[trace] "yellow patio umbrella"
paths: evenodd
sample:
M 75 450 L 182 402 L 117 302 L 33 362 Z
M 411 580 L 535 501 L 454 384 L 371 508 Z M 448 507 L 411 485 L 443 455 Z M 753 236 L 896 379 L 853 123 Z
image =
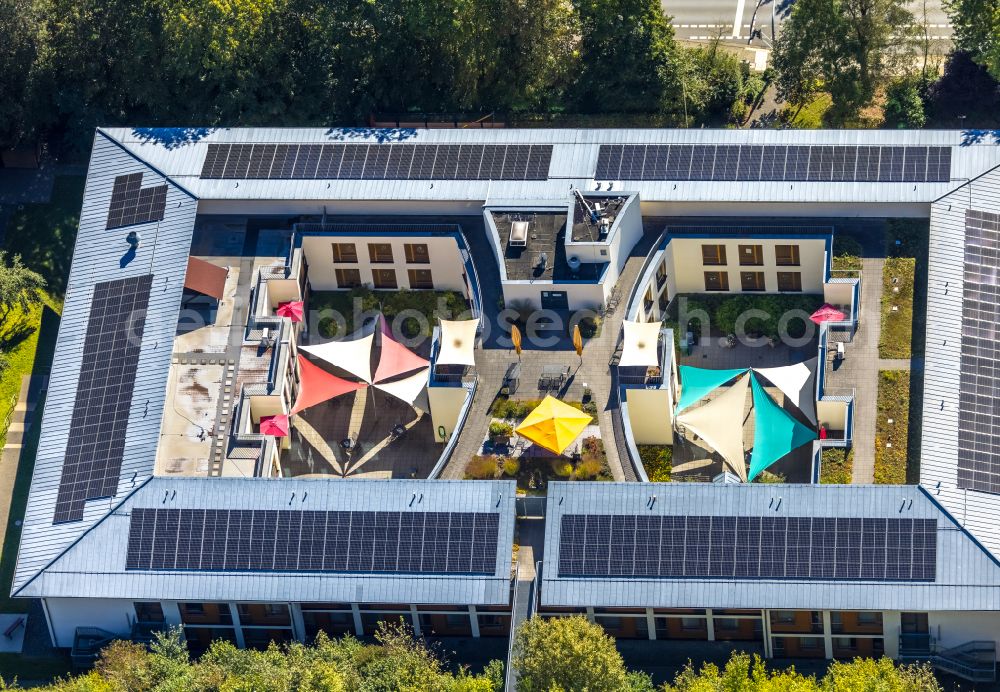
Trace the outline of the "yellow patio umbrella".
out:
M 536 444 L 557 454 L 562 454 L 593 420 L 591 416 L 547 394 L 543 401 L 526 417 L 516 429 L 516 432 Z
M 574 327 L 572 337 L 573 344 L 577 354 L 582 359 L 583 344 L 581 331 L 578 323 Z
M 520 356 L 522 349 L 522 338 L 521 333 L 519 329 L 516 325 L 512 325 L 511 334 L 511 339 L 512 343 L 517 355 Z

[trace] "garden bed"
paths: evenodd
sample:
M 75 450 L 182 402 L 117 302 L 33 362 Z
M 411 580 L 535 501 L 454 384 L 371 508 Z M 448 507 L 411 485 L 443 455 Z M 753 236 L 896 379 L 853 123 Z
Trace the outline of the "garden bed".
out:
M 640 460 L 650 482 L 671 482 L 672 458 L 673 447 L 666 445 L 637 445 Z
M 811 326 L 807 317 L 824 303 L 822 295 L 804 294 L 728 294 L 722 295 L 694 294 L 679 294 L 670 304 L 666 322 L 675 329 L 675 337 L 686 329 L 686 325 L 678 325 L 680 300 L 686 300 L 686 312 L 690 315 L 700 310 L 709 315 L 711 334 L 735 334 L 737 320 L 750 309 L 766 312 L 768 317 L 751 317 L 745 321 L 744 330 L 747 336 L 776 338 L 780 337 L 778 325 L 783 315 L 792 311 L 799 311 L 800 317 L 789 319 L 787 324 L 788 336 L 792 338 L 801 338 Z M 695 325 L 696 331 L 700 325 Z
M 825 484 L 848 484 L 852 483 L 853 463 L 853 449 L 847 448 L 825 448 L 822 452 L 820 483 Z
M 889 359 L 907 359 L 911 357 L 911 344 L 913 329 L 913 314 L 915 259 L 907 257 L 890 257 L 885 260 L 882 277 L 881 320 L 881 329 L 879 341 L 879 357 Z
M 341 315 L 344 322 L 343 328 L 337 319 L 327 316 L 321 316 L 316 328 L 323 338 L 343 337 L 353 333 L 362 325 L 354 323 L 356 319 L 365 313 L 382 312 L 390 323 L 403 311 L 414 311 L 423 316 L 423 320 L 413 317 L 404 317 L 398 326 L 402 336 L 408 338 L 429 337 L 439 317 L 445 319 L 456 319 L 468 310 L 466 299 L 457 291 L 409 290 L 374 290 L 361 288 L 348 291 L 315 291 L 310 294 L 308 302 L 309 313 L 318 315 L 324 311 L 332 311 Z M 355 300 L 360 309 L 356 311 Z
M 906 484 L 909 478 L 916 476 L 916 469 L 908 470 L 908 463 L 909 371 L 879 371 L 875 444 L 874 482 L 878 484 Z
M 555 480 L 613 481 L 608 463 L 603 441 L 594 435 L 582 440 L 582 449 L 579 460 L 563 456 L 524 456 L 514 457 L 499 455 L 479 455 L 472 457 L 466 468 L 465 478 L 478 480 L 513 479 L 517 481 L 518 492 L 544 495 L 547 489 L 548 482 Z

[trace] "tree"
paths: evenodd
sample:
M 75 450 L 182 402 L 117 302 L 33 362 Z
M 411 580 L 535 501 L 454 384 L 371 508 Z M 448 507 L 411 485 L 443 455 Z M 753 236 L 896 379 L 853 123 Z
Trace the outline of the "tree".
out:
M 904 78 L 891 83 L 886 91 L 886 101 L 884 109 L 885 127 L 914 128 L 922 128 L 926 122 L 923 100 L 921 96 L 919 82 L 913 78 Z
M 832 117 L 841 122 L 855 118 L 859 110 L 872 103 L 880 88 L 912 59 L 915 33 L 914 19 L 901 0 L 801 0 L 793 6 L 791 16 L 784 24 L 774 52 L 774 66 L 778 70 L 778 96 L 797 106 L 805 104 L 819 90 L 829 91 L 833 101 Z
M 0 318 L 6 319 L 14 308 L 18 308 L 21 312 L 27 312 L 33 306 L 39 304 L 42 300 L 41 292 L 47 284 L 42 276 L 23 265 L 20 255 L 14 255 L 8 264 L 6 251 L 0 250 Z
M 520 625 L 515 635 L 515 652 L 514 665 L 518 673 L 518 688 L 527 692 L 538 692 L 586 690 L 590 692 L 633 690 L 652 690 L 652 685 L 647 675 L 628 672 L 612 638 L 607 635 L 599 625 L 588 622 L 586 618 L 576 616 L 546 619 L 534 617 Z
M 986 67 L 995 79 L 1000 80 L 1000 0 L 948 0 L 945 4 L 954 32 L 955 50 L 969 53 L 976 62 Z
M 683 51 L 685 65 L 684 82 L 689 113 L 698 121 L 708 120 L 718 122 L 734 121 L 741 122 L 744 109 L 743 105 L 744 67 L 735 55 L 720 46 L 720 40 L 715 40 L 707 46 Z
M 984 67 L 974 61 L 968 52 L 954 51 L 946 59 L 943 76 L 929 86 L 927 101 L 929 117 L 934 126 L 951 128 L 959 126 L 991 128 L 996 126 L 996 114 L 1000 109 L 1000 85 Z
M 884 657 L 878 660 L 870 659 L 856 659 L 849 661 L 833 663 L 821 681 L 821 689 L 825 692 L 864 692 L 868 690 L 885 690 L 889 692 L 941 692 L 942 688 L 936 679 L 929 665 L 906 665 L 897 667 L 892 660 Z
M 31 135 L 33 131 L 30 103 L 34 95 L 32 88 L 35 75 L 35 61 L 42 38 L 34 3 L 30 0 L 5 0 L 0 6 L 0 94 L 4 94 L 0 101 L 0 148 L 13 148 Z
M 658 0 L 576 0 L 581 25 L 580 66 L 572 92 L 575 106 L 579 112 L 592 113 L 620 112 L 635 113 L 678 112 L 681 106 L 680 63 L 673 29 Z

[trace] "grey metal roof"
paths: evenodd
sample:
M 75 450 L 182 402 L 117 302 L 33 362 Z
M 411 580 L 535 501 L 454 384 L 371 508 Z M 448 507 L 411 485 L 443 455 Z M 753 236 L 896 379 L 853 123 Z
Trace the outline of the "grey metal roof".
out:
M 95 138 L 76 242 L 41 424 L 41 434 L 24 522 L 13 587 L 14 592 L 69 544 L 78 538 L 116 502 L 153 473 L 167 378 L 198 200 L 169 180 L 165 213 L 162 221 L 108 230 L 105 226 L 115 176 L 143 172 L 143 185 L 163 184 L 164 177 L 100 132 Z M 76 392 L 94 285 L 102 281 L 153 274 L 153 285 L 144 330 L 118 490 L 114 500 L 88 501 L 82 521 L 53 526 L 52 521 Z M 139 232 L 143 239 L 134 260 L 122 267 L 122 258 L 128 247 L 125 238 L 130 229 Z
M 664 484 L 560 482 L 549 484 L 544 557 L 540 595 L 542 606 L 576 607 L 771 608 L 937 610 L 1000 610 L 1000 565 L 919 486 L 861 486 L 668 483 Z M 832 582 L 779 579 L 753 579 L 558 578 L 560 519 L 566 514 L 681 515 L 855 517 L 894 518 L 934 518 L 938 520 L 937 577 L 934 583 L 896 582 Z M 657 499 L 650 510 L 648 503 L 654 494 Z
M 992 137 L 969 131 L 885 130 L 577 129 L 404 129 L 399 130 L 299 128 L 214 129 L 210 128 L 109 128 L 104 131 L 142 159 L 159 168 L 204 200 L 429 200 L 466 201 L 563 199 L 572 185 L 585 190 L 593 190 L 598 149 L 601 144 L 728 144 L 952 146 L 952 183 L 907 183 L 704 181 L 654 181 L 618 183 L 614 190 L 640 192 L 643 201 L 930 203 L 961 183 L 1000 163 L 1000 147 Z M 552 144 L 553 152 L 548 181 L 381 180 L 203 180 L 199 178 L 208 143 L 383 143 L 387 141 L 430 144 Z
M 968 183 L 934 203 L 931 208 L 925 356 L 920 481 L 950 512 L 996 555 L 1000 556 L 1000 495 L 962 489 L 957 486 L 959 395 L 960 390 L 965 229 L 965 211 L 970 209 L 1000 213 L 1000 169 L 995 169 Z
M 471 481 L 296 479 L 280 480 L 232 478 L 157 478 L 140 487 L 23 589 L 19 596 L 202 600 L 206 599 L 314 602 L 377 602 L 431 604 L 507 604 L 509 600 L 515 507 L 515 483 L 511 481 Z M 228 509 L 271 509 L 454 512 L 484 512 L 500 514 L 496 567 L 494 575 L 352 574 L 286 572 L 128 571 L 124 570 L 132 508 L 216 509 L 223 505 Z

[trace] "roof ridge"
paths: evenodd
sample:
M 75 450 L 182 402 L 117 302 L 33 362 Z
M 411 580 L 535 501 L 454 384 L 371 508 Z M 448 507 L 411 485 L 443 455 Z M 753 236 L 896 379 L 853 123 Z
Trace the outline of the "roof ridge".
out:
M 164 181 L 173 186 L 196 201 L 200 199 L 186 187 L 180 184 L 156 166 L 139 156 L 122 142 L 111 135 L 103 129 L 98 126 L 96 132 L 115 145 L 134 159 L 147 167 L 162 177 Z

